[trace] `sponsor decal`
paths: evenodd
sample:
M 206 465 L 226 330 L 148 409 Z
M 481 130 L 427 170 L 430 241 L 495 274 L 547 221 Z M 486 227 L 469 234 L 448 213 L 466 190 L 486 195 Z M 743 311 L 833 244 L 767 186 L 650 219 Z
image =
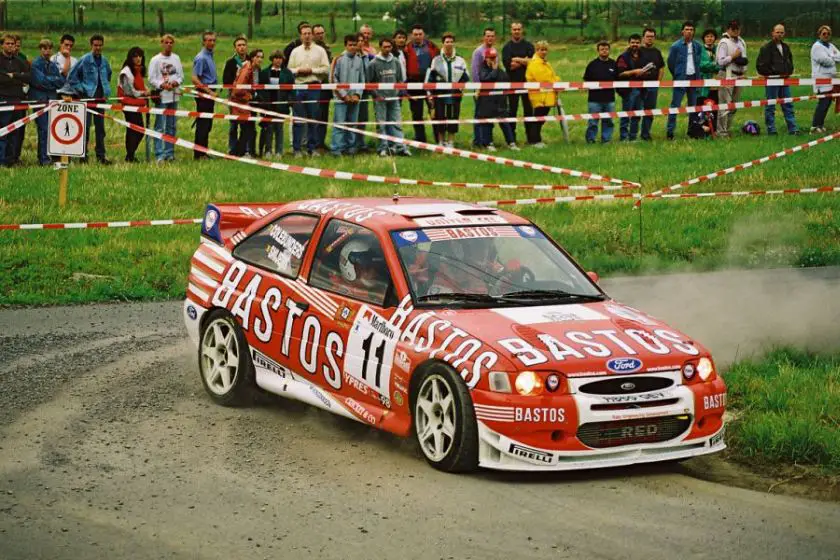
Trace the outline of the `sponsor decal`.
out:
M 726 393 L 722 393 L 703 397 L 704 410 L 716 409 L 725 407 L 726 403 L 727 395 Z
M 606 366 L 608 370 L 614 373 L 631 373 L 639 371 L 643 366 L 642 361 L 635 358 L 623 357 L 621 358 L 614 358 L 606 362 Z
M 210 231 L 217 222 L 219 217 L 219 212 L 215 209 L 209 209 L 206 213 L 204 222 L 204 226 L 206 230 Z
M 487 405 L 476 403 L 474 405 L 477 420 L 500 422 L 514 422 L 514 412 L 513 407 L 504 406 Z
M 311 392 L 315 395 L 318 400 L 322 402 L 327 409 L 331 409 L 331 403 L 327 396 L 323 394 L 323 392 L 318 389 L 313 385 L 309 384 L 309 388 Z
M 531 226 L 519 226 L 517 228 L 521 235 L 527 237 L 533 237 L 538 234 L 538 230 Z
M 281 365 L 264 354 L 255 349 L 252 349 L 252 359 L 254 366 L 270 372 L 283 378 L 291 377 L 290 372 L 287 368 Z
M 399 406 L 403 406 L 404 402 L 403 395 L 399 391 L 395 391 L 393 395 L 393 401 Z
M 639 410 L 631 412 L 629 411 L 612 415 L 611 416 L 611 420 L 632 420 L 650 418 L 658 418 L 663 415 L 663 411 L 637 411 Z
M 344 365 L 344 372 L 355 378 L 369 387 L 379 394 L 387 397 L 389 392 L 391 372 L 396 346 L 400 331 L 370 307 L 363 306 L 356 318 L 348 339 L 348 350 Z
M 602 401 L 606 403 L 620 403 L 653 401 L 665 398 L 665 393 L 660 391 L 659 392 L 647 393 L 632 395 L 619 395 L 605 396 L 601 397 Z
M 398 350 L 395 354 L 394 362 L 396 366 L 402 370 L 407 373 L 410 372 L 411 367 L 411 363 L 407 353 L 403 350 Z
M 565 409 L 552 407 L 514 407 L 514 420 L 518 422 L 543 422 L 560 423 L 565 422 Z
M 725 428 L 723 426 L 719 431 L 719 432 L 710 438 L 709 443 L 710 447 L 714 447 L 720 444 L 724 441 Z
M 190 320 L 196 320 L 197 316 L 197 312 L 196 308 L 192 305 L 188 305 L 187 308 L 187 314 Z
M 399 232 L 399 236 L 406 241 L 410 243 L 416 242 L 418 238 L 418 232 L 411 230 L 407 231 Z
M 613 304 L 606 304 L 604 307 L 609 313 L 618 317 L 650 326 L 658 324 L 657 322 L 651 319 L 639 311 L 623 305 Z
M 286 230 L 281 226 L 275 223 L 269 226 L 268 232 L 270 236 L 278 245 L 279 250 L 285 253 L 289 253 L 298 259 L 302 258 L 304 251 L 304 245 L 298 241 Z
M 291 254 L 273 245 L 266 245 L 266 257 L 276 266 L 279 271 L 288 272 L 292 270 L 291 262 Z
M 509 453 L 517 457 L 539 464 L 550 464 L 553 459 L 553 454 L 548 452 L 532 448 L 519 444 L 511 443 L 509 447 Z
M 654 367 L 650 367 L 645 370 L 647 372 L 672 371 L 681 369 L 681 367 L 678 363 L 673 365 L 660 366 Z
M 617 427 L 601 430 L 600 437 L 606 439 L 612 439 L 616 440 L 641 438 L 655 436 L 658 432 L 659 428 L 657 424 L 641 424 L 641 425 Z
M 365 421 L 371 424 L 375 424 L 376 420 L 375 416 L 368 411 L 363 405 L 354 399 L 347 397 L 344 402 L 350 409 L 352 411 Z
M 630 382 L 626 382 L 622 384 L 621 383 L 620 388 L 623 390 L 628 391 L 632 391 L 636 386 L 634 383 Z
M 546 378 L 546 387 L 549 392 L 554 392 L 559 388 L 560 384 L 560 379 L 559 375 L 555 374 L 549 374 Z
M 421 218 L 415 218 L 414 221 L 419 225 L 425 227 L 448 226 L 472 225 L 493 224 L 506 224 L 507 222 L 503 217 L 494 214 L 467 216 L 455 214 L 445 216 Z
M 253 209 L 243 206 L 238 207 L 242 213 L 246 215 L 250 216 L 254 218 L 260 218 L 266 216 L 277 209 L 279 207 L 272 207 L 267 210 L 265 208 L 259 207 L 256 208 L 256 213 Z
M 558 305 L 493 309 L 492 311 L 509 319 L 517 324 L 526 325 L 557 322 L 576 321 L 605 320 L 607 317 L 595 310 L 580 304 L 572 304 L 570 305 Z
M 380 395 L 377 395 L 379 401 L 381 405 L 389 409 L 391 408 L 391 401 L 389 397 L 388 396 L 379 394 Z
M 361 223 L 373 217 L 387 215 L 387 212 L 366 207 L 358 204 L 332 199 L 320 199 L 302 203 L 298 205 L 298 209 L 317 212 L 323 215 L 330 215 L 350 221 Z
M 445 228 L 427 229 L 422 231 L 428 239 L 432 241 L 467 239 L 486 238 L 519 237 L 518 232 L 511 226 L 488 226 L 482 227 Z

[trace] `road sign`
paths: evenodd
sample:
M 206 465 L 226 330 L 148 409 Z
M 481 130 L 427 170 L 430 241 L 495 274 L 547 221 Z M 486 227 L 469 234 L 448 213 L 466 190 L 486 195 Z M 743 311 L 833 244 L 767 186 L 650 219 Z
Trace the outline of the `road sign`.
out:
M 52 156 L 61 156 L 84 157 L 86 147 L 85 128 L 86 122 L 85 103 L 59 101 L 52 104 L 49 113 L 49 126 L 50 134 L 48 146 L 48 154 Z

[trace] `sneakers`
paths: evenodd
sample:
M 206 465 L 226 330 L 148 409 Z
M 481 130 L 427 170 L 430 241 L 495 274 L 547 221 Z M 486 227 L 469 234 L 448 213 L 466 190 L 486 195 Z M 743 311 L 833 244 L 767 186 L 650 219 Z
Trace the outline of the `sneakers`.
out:
M 497 150 L 494 145 L 490 144 L 491 145 L 486 146 L 486 151 L 491 152 L 496 152 Z
M 538 149 L 543 149 L 547 147 L 545 143 L 543 142 L 539 142 L 535 144 L 532 146 Z
M 517 146 L 515 142 L 512 142 L 508 144 L 509 149 L 510 149 L 514 151 L 521 151 L 521 149 Z
M 792 136 L 800 136 L 802 132 L 797 129 L 797 130 L 789 131 L 789 133 L 788 134 Z
M 823 127 L 811 127 L 810 129 L 810 133 L 813 134 L 822 134 L 826 133 L 826 129 Z
M 298 150 L 293 152 L 293 157 L 296 158 L 302 158 L 303 156 L 303 155 L 302 151 Z
M 312 158 L 319 158 L 321 157 L 321 153 L 317 151 L 313 151 L 309 153 L 309 156 Z
M 389 155 L 388 151 L 386 150 L 382 150 L 377 154 L 381 157 L 388 157 Z

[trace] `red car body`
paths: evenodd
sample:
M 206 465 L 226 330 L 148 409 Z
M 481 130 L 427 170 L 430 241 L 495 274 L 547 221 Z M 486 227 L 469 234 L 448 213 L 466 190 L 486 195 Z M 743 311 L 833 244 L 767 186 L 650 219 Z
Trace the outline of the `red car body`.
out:
M 468 389 L 478 433 L 478 467 L 512 470 L 558 470 L 613 466 L 690 457 L 722 450 L 726 389 L 705 347 L 658 320 L 609 298 L 590 279 L 586 280 L 602 301 L 476 307 L 420 304 L 412 293 L 412 273 L 401 259 L 399 243 L 421 235 L 437 239 L 471 235 L 543 235 L 534 224 L 515 214 L 458 202 L 429 199 L 324 199 L 280 204 L 210 204 L 203 224 L 201 244 L 193 256 L 184 310 L 185 322 L 193 342 L 200 343 L 204 318 L 214 309 L 226 309 L 245 336 L 257 386 L 402 436 L 413 433 L 413 375 L 435 361 L 456 371 Z M 329 289 L 319 279 L 315 254 L 325 230 L 349 228 L 348 224 L 365 228 L 380 241 L 390 299 L 381 305 L 363 301 L 345 289 Z M 263 249 L 279 263 L 299 262 L 295 276 L 275 274 L 237 255 L 264 255 L 246 244 L 255 235 L 265 235 L 267 227 L 273 236 Z M 305 222 L 312 230 L 305 242 L 294 241 L 294 227 L 281 229 L 271 224 Z M 539 390 L 528 394 L 528 383 L 534 379 Z

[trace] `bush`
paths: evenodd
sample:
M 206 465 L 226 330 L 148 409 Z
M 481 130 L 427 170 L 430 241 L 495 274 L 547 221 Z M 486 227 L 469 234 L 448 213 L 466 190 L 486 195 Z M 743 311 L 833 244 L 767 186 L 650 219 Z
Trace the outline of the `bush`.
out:
M 445 0 L 399 0 L 394 3 L 392 16 L 396 19 L 400 26 L 409 31 L 410 26 L 416 23 L 424 24 L 426 34 L 433 37 L 437 37 L 447 30 L 447 13 Z

